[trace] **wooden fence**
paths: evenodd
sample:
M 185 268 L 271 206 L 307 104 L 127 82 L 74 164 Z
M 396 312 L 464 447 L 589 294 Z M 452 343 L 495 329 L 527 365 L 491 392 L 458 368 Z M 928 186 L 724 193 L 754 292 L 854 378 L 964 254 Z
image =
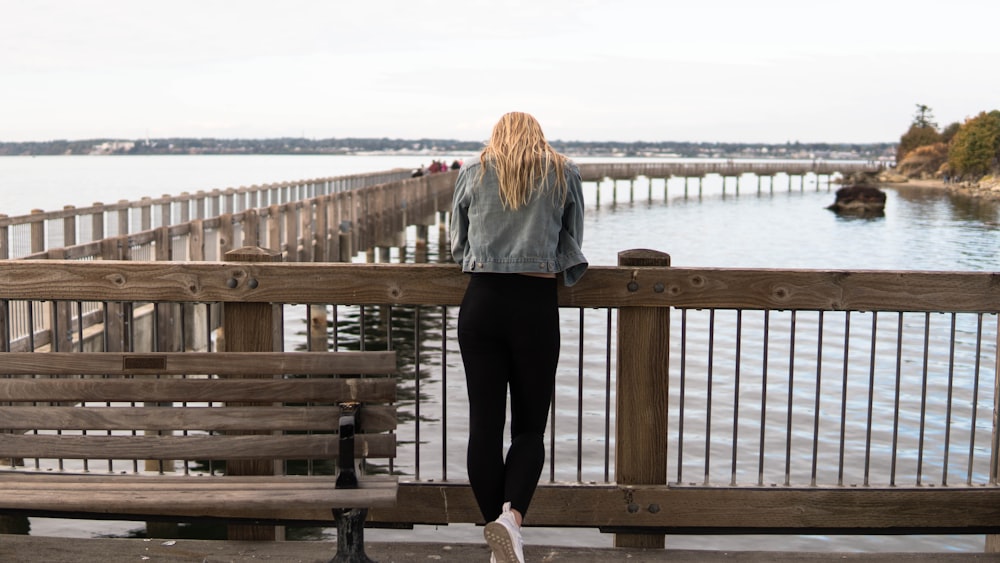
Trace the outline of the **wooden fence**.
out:
M 999 533 L 1000 527 L 997 414 L 997 314 L 1000 309 L 1000 284 L 995 273 L 720 269 L 671 267 L 665 254 L 628 250 L 617 267 L 594 267 L 577 286 L 560 289 L 560 305 L 568 322 L 550 430 L 548 474 L 534 499 L 527 525 L 589 527 L 617 533 L 617 545 L 663 546 L 666 533 L 877 533 Z M 0 335 L 10 335 L 11 313 L 21 303 L 51 312 L 95 303 L 105 326 L 132 322 L 127 313 L 154 306 L 154 326 L 183 326 L 191 310 L 226 302 L 271 303 L 286 335 L 297 330 L 288 324 L 296 307 L 323 307 L 326 317 L 307 316 L 305 338 L 313 350 L 396 348 L 404 363 L 400 410 L 412 416 L 400 429 L 400 453 L 391 469 L 402 481 L 397 508 L 371 511 L 374 522 L 442 524 L 481 520 L 464 475 L 463 384 L 454 337 L 455 310 L 467 280 L 455 265 L 234 262 L 180 262 L 17 260 L 0 263 Z M 55 323 L 50 326 L 71 334 L 62 351 L 74 350 L 79 329 Z M 152 330 L 149 342 L 131 342 L 135 350 L 158 347 Z M 194 331 L 211 324 L 198 321 L 183 330 Z M 0 338 L 0 346 L 11 350 L 10 338 Z

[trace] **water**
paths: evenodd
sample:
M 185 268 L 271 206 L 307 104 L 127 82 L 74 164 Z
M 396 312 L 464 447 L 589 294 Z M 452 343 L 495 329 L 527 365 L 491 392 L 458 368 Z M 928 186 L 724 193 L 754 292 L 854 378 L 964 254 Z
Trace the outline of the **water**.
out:
M 693 180 L 684 195 L 684 179 L 671 179 L 666 200 L 663 196 L 663 179 L 654 179 L 651 198 L 646 180 L 636 181 L 634 201 L 629 201 L 628 182 L 618 182 L 618 203 L 611 202 L 611 181 L 601 184 L 601 206 L 596 206 L 595 184 L 585 184 L 586 211 L 584 250 L 593 265 L 615 265 L 618 251 L 631 248 L 649 248 L 671 253 L 673 266 L 781 268 L 999 271 L 1000 207 L 997 203 L 968 199 L 937 190 L 887 188 L 888 201 L 884 217 L 869 219 L 841 217 L 825 209 L 833 200 L 833 191 L 810 176 L 800 188 L 797 176 L 789 190 L 788 179 L 779 175 L 758 194 L 754 177 L 743 178 L 738 195 L 731 177 L 723 194 L 721 179 L 707 177 L 700 196 Z M 22 215 L 34 208 L 53 210 L 68 204 L 78 205 L 195 191 L 428 165 L 433 158 L 449 161 L 469 155 L 405 156 L 161 156 L 137 157 L 11 157 L 0 159 L 0 214 Z M 915 538 L 822 536 L 781 536 L 780 549 L 897 551 L 982 550 L 983 536 L 922 536 Z M 136 528 L 136 523 L 33 519 L 32 530 L 39 535 L 87 536 L 99 533 L 123 535 Z M 742 536 L 668 537 L 669 545 L 676 548 L 776 549 L 773 537 Z M 612 538 L 590 530 L 530 530 L 529 541 L 539 543 L 608 546 Z M 435 541 L 479 541 L 479 530 L 471 526 L 452 525 L 421 537 Z M 368 536 L 374 540 L 414 540 L 415 533 L 373 529 Z M 588 330 L 603 331 L 600 322 L 588 324 Z M 461 474 L 460 468 L 449 468 L 449 475 Z

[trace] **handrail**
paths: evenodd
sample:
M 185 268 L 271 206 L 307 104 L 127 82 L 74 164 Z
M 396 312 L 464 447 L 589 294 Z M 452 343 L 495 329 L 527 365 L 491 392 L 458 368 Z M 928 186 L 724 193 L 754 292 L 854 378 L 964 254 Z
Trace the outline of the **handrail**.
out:
M 43 265 L 32 261 L 0 261 L 0 298 L 35 300 L 97 301 L 147 300 L 170 301 L 290 303 L 306 304 L 351 303 L 375 305 L 459 305 L 467 279 L 456 264 L 249 263 L 233 262 L 174 262 L 46 260 Z M 790 310 L 995 313 L 1000 311 L 1000 285 L 997 272 L 902 271 L 591 266 L 583 283 L 559 289 L 559 302 L 562 307 L 634 307 L 717 308 L 753 310 Z

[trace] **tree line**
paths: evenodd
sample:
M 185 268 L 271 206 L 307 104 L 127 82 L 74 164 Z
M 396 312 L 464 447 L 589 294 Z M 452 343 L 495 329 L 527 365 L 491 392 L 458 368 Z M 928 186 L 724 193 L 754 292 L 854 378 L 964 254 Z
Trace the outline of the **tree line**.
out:
M 339 138 L 317 139 L 295 138 L 245 139 L 189 138 L 167 138 L 130 140 L 100 138 L 81 140 L 57 140 L 41 142 L 0 142 L 0 155 L 26 155 L 143 154 L 350 154 L 384 152 L 462 153 L 477 152 L 482 149 L 482 141 L 466 141 L 446 139 Z M 873 160 L 892 156 L 896 143 L 816 143 L 790 142 L 776 144 L 756 143 L 676 142 L 557 141 L 550 142 L 558 151 L 575 156 L 647 156 L 664 155 L 684 157 L 746 157 L 853 158 Z
M 962 123 L 954 122 L 940 129 L 935 122 L 931 108 L 918 103 L 910 128 L 901 136 L 896 155 L 897 167 L 901 173 L 911 177 L 935 177 L 950 181 L 977 181 L 985 176 L 1000 174 L 1000 110 L 983 111 Z

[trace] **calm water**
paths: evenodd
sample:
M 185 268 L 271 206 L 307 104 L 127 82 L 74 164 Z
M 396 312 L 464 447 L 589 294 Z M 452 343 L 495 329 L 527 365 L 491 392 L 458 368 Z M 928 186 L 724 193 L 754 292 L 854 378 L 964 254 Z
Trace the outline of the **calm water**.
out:
M 785 268 L 1000 271 L 1000 205 L 968 199 L 933 190 L 889 189 L 885 217 L 866 219 L 840 217 L 824 208 L 833 201 L 833 189 L 808 176 L 803 187 L 795 177 L 791 191 L 784 176 L 775 178 L 773 194 L 765 181 L 763 193 L 757 193 L 756 178 L 744 178 L 738 193 L 731 177 L 723 193 L 721 179 L 705 179 L 701 195 L 692 179 L 685 197 L 683 179 L 671 179 L 666 200 L 663 196 L 663 179 L 654 180 L 650 199 L 648 182 L 641 180 L 635 183 L 634 201 L 629 201 L 629 182 L 618 182 L 618 202 L 611 202 L 611 182 L 601 184 L 601 206 L 596 206 L 595 184 L 586 184 L 585 252 L 593 265 L 615 265 L 618 251 L 631 248 L 650 248 L 670 253 L 674 266 Z M 454 160 L 465 155 L 413 156 L 207 156 L 0 158 L 0 212 L 15 217 L 36 208 L 48 210 L 150 196 L 401 168 L 415 168 L 434 159 Z M 782 549 L 881 550 L 982 550 L 983 536 L 898 538 L 888 537 L 785 537 L 775 538 L 686 536 L 669 538 L 669 545 L 679 548 L 748 549 Z M 32 533 L 83 536 L 100 533 L 124 534 L 136 527 L 134 523 L 92 523 L 34 519 Z M 528 530 L 528 542 L 607 546 L 612 537 L 588 530 Z M 423 536 L 436 541 L 479 541 L 479 530 L 470 526 L 449 526 Z M 413 539 L 414 532 L 369 531 L 371 539 Z

